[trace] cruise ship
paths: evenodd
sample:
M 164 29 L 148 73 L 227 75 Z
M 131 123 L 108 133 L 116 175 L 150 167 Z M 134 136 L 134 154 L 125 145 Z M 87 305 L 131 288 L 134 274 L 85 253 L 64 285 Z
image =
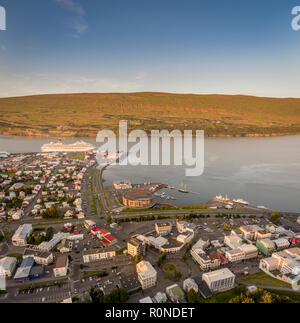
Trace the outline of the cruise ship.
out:
M 9 153 L 5 151 L 0 151 L 0 158 L 6 158 L 10 156 L 10 153 Z
M 72 144 L 64 144 L 63 145 L 62 140 L 58 140 L 56 144 L 52 142 L 48 144 L 44 144 L 41 148 L 42 153 L 43 152 L 87 152 L 91 151 L 96 148 L 95 147 L 83 141 L 79 141 Z
M 242 200 L 244 199 L 238 198 L 240 199 L 233 199 L 233 202 L 245 205 L 249 205 L 249 202 Z

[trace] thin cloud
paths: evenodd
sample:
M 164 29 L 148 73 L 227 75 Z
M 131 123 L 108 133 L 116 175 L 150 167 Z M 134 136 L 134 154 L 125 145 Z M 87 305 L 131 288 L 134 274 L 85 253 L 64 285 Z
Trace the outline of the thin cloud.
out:
M 85 16 L 85 11 L 82 6 L 81 6 L 76 2 L 73 0 L 55 0 L 60 6 L 76 16 L 69 20 L 69 22 L 65 21 L 63 22 L 76 33 L 71 34 L 73 38 L 80 38 L 80 37 L 88 28 L 88 24 L 86 23 Z
M 76 14 L 81 16 L 85 15 L 85 10 L 78 4 L 72 0 L 56 0 L 57 3 L 62 7 Z

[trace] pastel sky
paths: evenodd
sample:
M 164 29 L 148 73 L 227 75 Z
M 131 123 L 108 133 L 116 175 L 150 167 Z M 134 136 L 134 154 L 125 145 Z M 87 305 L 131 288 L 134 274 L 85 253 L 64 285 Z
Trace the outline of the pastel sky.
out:
M 0 0 L 0 6 L 6 7 L 7 31 L 0 31 L 0 97 L 4 97 L 47 93 L 156 91 L 182 93 L 216 93 L 282 97 L 300 97 L 300 31 L 296 32 L 291 27 L 292 16 L 291 12 L 293 7 L 300 4 L 299 0 L 139 0 Z

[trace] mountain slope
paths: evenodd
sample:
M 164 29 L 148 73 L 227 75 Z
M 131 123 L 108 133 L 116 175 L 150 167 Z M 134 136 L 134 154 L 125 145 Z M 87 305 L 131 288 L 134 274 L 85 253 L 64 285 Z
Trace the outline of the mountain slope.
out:
M 43 95 L 0 99 L 0 134 L 15 135 L 58 136 L 64 137 L 77 136 L 95 136 L 99 130 L 106 128 L 117 131 L 119 120 L 126 118 L 129 122 L 129 130 L 138 129 L 149 131 L 153 129 L 205 130 L 207 136 L 234 136 L 279 135 L 300 133 L 300 99 L 291 99 L 267 98 L 244 96 L 176 94 L 160 93 L 108 93 L 106 94 L 81 94 Z

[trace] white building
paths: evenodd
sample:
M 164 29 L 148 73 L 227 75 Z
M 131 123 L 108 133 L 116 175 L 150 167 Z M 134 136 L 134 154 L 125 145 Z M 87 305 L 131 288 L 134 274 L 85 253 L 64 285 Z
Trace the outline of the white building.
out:
M 189 279 L 184 280 L 183 285 L 183 289 L 187 294 L 192 288 L 197 294 L 198 292 L 198 286 L 196 282 L 191 278 L 187 278 Z
M 33 229 L 31 224 L 24 224 L 20 226 L 15 233 L 12 238 L 12 244 L 16 246 L 22 247 L 26 245 L 27 243 L 27 237 L 31 234 Z
M 142 289 L 147 289 L 152 287 L 156 285 L 157 279 L 157 273 L 156 271 L 150 263 L 151 262 L 146 261 L 142 261 L 136 265 L 137 275 L 138 275 L 138 279 L 142 287 Z
M 225 236 L 224 240 L 224 244 L 230 248 L 232 249 L 236 249 L 242 245 L 243 243 L 243 239 L 236 235 L 228 235 L 230 236 Z
M 154 304 L 155 303 L 160 303 L 158 304 L 165 303 L 167 302 L 167 295 L 165 293 L 159 292 L 153 297 Z
M 206 282 L 206 283 L 208 287 L 213 293 L 225 291 L 234 288 L 235 282 L 235 275 L 227 268 L 223 268 L 225 269 L 222 269 L 207 273 L 204 273 L 202 277 L 203 281 Z
M 281 250 L 286 249 L 290 247 L 290 243 L 288 239 L 282 238 L 277 239 L 272 241 L 274 242 L 277 249 L 277 250 Z
M 239 262 L 245 259 L 245 254 L 242 250 L 238 249 L 231 249 L 233 250 L 226 251 L 225 256 L 229 261 L 233 263 L 235 262 Z
M 57 277 L 62 277 L 67 276 L 69 260 L 68 262 L 68 256 L 64 255 L 58 255 L 56 261 L 55 265 L 53 269 L 54 276 Z
M 83 262 L 85 263 L 89 263 L 104 260 L 111 259 L 115 257 L 116 255 L 116 251 L 114 247 L 106 247 L 108 248 L 100 249 L 102 248 L 98 249 L 88 250 L 83 252 Z
M 158 235 L 165 236 L 169 234 L 170 232 L 171 234 L 172 228 L 172 224 L 169 222 L 166 222 L 162 223 L 156 223 L 155 225 L 155 229 Z
M 0 272 L 3 271 L 4 271 L 5 275 L 10 278 L 12 276 L 17 264 L 17 259 L 13 257 L 5 257 L 0 260 Z

